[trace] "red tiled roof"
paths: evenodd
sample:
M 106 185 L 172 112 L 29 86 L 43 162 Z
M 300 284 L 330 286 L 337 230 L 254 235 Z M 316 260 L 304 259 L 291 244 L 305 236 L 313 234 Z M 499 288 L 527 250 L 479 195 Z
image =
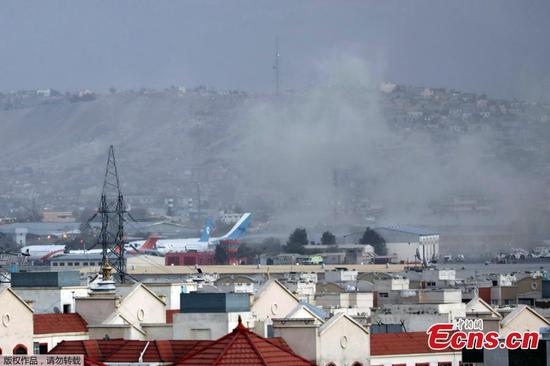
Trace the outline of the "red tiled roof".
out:
M 178 309 L 174 309 L 176 310 L 166 310 L 166 323 L 168 324 L 172 324 L 173 322 L 173 318 L 174 314 L 178 313 L 181 311 Z
M 371 334 L 370 339 L 371 355 L 375 356 L 390 355 L 414 354 L 448 352 L 454 352 L 451 348 L 444 350 L 438 351 L 430 349 L 428 345 L 428 334 L 424 332 L 408 332 L 406 333 L 391 333 Z
M 130 363 L 137 362 L 144 349 L 143 362 L 160 362 L 173 363 L 190 352 L 196 347 L 202 347 L 214 342 L 206 340 L 164 340 L 150 341 L 132 340 L 112 339 L 110 340 L 92 340 L 62 341 L 49 352 L 51 354 L 82 354 L 91 359 L 101 362 L 125 362 Z
M 180 365 L 210 364 L 223 365 L 230 363 L 237 365 L 279 365 L 290 366 L 313 365 L 294 353 L 282 338 L 261 338 L 240 324 L 233 332 L 216 341 L 204 340 L 166 340 L 148 341 L 115 339 L 107 340 L 93 340 L 63 341 L 57 344 L 49 353 L 54 354 L 82 354 L 86 357 L 97 362 L 120 363 L 137 363 L 143 350 L 143 363 L 176 363 Z
M 176 364 L 181 366 L 196 365 L 275 365 L 293 366 L 313 365 L 311 362 L 295 354 L 287 347 L 280 346 L 284 342 L 279 337 L 276 341 L 258 336 L 240 323 L 232 332 L 212 343 L 203 347 L 199 348 L 180 359 Z
M 90 359 L 86 357 L 84 357 L 84 366 L 107 366 L 106 364 L 96 361 Z
M 212 343 L 214 341 L 194 340 L 158 340 L 154 341 L 128 341 L 120 348 L 115 352 L 106 358 L 106 362 L 137 362 L 142 352 L 145 350 L 143 357 L 143 362 L 148 363 L 164 362 L 169 363 L 175 362 L 198 347 L 201 348 Z
M 63 314 L 33 314 L 34 334 L 43 334 L 66 333 L 87 332 L 87 322 L 77 313 L 67 313 Z

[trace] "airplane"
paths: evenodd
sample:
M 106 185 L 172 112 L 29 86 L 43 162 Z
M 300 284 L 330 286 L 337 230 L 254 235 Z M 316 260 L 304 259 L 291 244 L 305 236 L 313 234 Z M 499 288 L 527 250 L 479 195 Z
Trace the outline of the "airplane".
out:
M 58 256 L 65 254 L 65 245 L 31 245 L 29 246 L 25 246 L 21 248 L 20 253 L 23 256 L 28 258 L 28 260 L 39 260 L 43 261 Z
M 98 254 L 102 253 L 102 249 L 74 250 L 66 251 L 66 245 L 30 245 L 21 248 L 20 254 L 30 260 L 44 261 L 61 255 L 72 254 Z M 157 253 L 154 249 L 159 236 L 151 236 L 139 246 L 130 246 L 126 243 L 125 248 L 128 255 Z
M 157 241 L 156 246 L 156 250 L 161 254 L 165 254 L 168 252 L 180 252 L 193 250 L 200 251 L 204 251 L 224 240 L 236 240 L 245 235 L 248 227 L 251 221 L 251 213 L 244 213 L 235 225 L 231 228 L 229 232 L 222 236 L 210 238 L 210 233 L 214 225 L 213 221 L 210 217 L 201 231 L 201 234 L 199 238 L 176 239 L 162 239 Z M 141 245 L 145 241 L 137 241 L 129 243 L 132 246 Z

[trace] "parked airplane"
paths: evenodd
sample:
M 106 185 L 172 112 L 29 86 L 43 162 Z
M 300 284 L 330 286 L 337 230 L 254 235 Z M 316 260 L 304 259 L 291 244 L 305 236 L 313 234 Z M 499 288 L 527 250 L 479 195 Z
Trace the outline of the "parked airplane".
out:
M 221 241 L 226 240 L 235 240 L 240 238 L 245 235 L 248 227 L 251 221 L 251 213 L 245 213 L 231 229 L 228 233 L 220 237 L 210 237 L 210 233 L 214 225 L 212 219 L 208 219 L 206 224 L 201 231 L 201 234 L 199 238 L 176 239 L 162 239 L 157 241 L 156 249 L 160 254 L 164 254 L 168 252 L 179 252 L 192 250 L 205 251 L 210 247 L 217 244 Z M 135 241 L 128 244 L 133 247 L 137 245 L 141 245 L 145 241 Z
M 28 258 L 28 260 L 45 260 L 64 254 L 65 249 L 65 245 L 31 245 L 29 246 L 25 246 L 21 248 L 21 255 L 22 255 Z
M 21 248 L 20 254 L 32 261 L 35 260 L 45 261 L 54 257 L 66 254 L 98 254 L 102 252 L 102 249 L 77 250 L 71 250 L 66 252 L 66 245 L 29 245 Z M 125 248 L 127 254 L 131 255 L 156 253 L 155 247 L 158 237 L 156 236 L 151 236 L 139 246 L 130 246 L 126 243 Z

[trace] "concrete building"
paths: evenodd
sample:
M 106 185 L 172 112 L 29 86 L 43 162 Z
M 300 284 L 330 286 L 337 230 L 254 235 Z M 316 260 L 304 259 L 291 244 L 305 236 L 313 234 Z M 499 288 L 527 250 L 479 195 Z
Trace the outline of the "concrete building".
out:
M 351 282 L 357 280 L 358 272 L 357 270 L 350 270 L 343 268 L 336 268 L 336 269 L 324 272 L 324 277 L 325 281 L 330 282 Z
M 92 293 L 86 297 L 76 297 L 75 302 L 76 311 L 87 321 L 90 339 L 94 339 L 107 337 L 112 338 L 137 339 L 171 339 L 172 328 L 166 324 L 166 306 L 165 301 L 141 283 L 130 286 L 118 286 L 115 293 Z
M 70 313 L 75 312 L 75 297 L 88 297 L 88 290 L 87 286 L 80 285 L 80 273 L 75 271 L 69 271 L 65 272 L 14 272 L 11 277 L 12 289 L 29 304 L 30 304 L 37 313 Z
M 33 311 L 31 307 L 10 288 L 5 288 L 0 291 L 0 313 L 1 317 L 0 322 L 0 351 L 2 355 L 19 354 L 33 354 Z
M 439 234 L 433 231 L 420 228 L 400 227 L 381 227 L 374 229 L 386 240 L 387 255 L 396 258 L 400 262 L 406 263 L 423 262 L 430 262 L 439 258 Z
M 362 316 L 366 317 L 370 316 L 372 309 L 374 305 L 372 292 L 343 292 L 339 293 L 333 293 L 317 294 L 315 298 L 315 304 L 321 307 L 326 311 L 330 313 L 345 313 L 351 316 Z
M 437 351 L 431 350 L 428 346 L 427 334 L 424 332 L 409 332 L 405 333 L 392 333 L 370 334 L 371 344 L 370 366 L 391 366 L 395 365 L 414 366 L 424 365 L 425 366 L 457 366 L 462 365 L 462 356 L 460 351 L 453 350 L 449 348 L 441 351 Z
M 239 318 L 248 327 L 254 327 L 254 320 L 250 311 L 250 295 L 245 293 L 196 293 L 182 293 L 180 303 L 180 312 L 173 315 L 173 339 L 215 340 L 227 334 L 239 324 Z
M 195 282 L 189 281 L 184 282 L 148 282 L 144 283 L 145 286 L 158 296 L 165 301 L 167 310 L 180 310 L 180 295 L 182 292 L 187 293 L 194 292 L 198 290 L 199 284 Z
M 85 340 L 89 339 L 87 324 L 85 320 L 78 314 L 74 313 L 68 314 L 34 314 L 33 321 L 34 329 L 33 342 L 34 354 L 45 354 L 62 341 L 75 340 Z
M 283 338 L 288 345 L 299 355 L 318 365 L 333 365 L 337 366 L 352 365 L 368 365 L 370 354 L 370 342 L 368 330 L 352 318 L 341 313 L 320 324 L 316 319 L 273 319 L 274 335 Z
M 450 287 L 455 285 L 456 281 L 456 270 L 452 269 L 441 269 L 429 269 L 422 271 L 420 287 L 423 288 L 433 288 Z
M 272 319 L 285 317 L 300 303 L 297 297 L 277 280 L 268 280 L 258 291 L 254 296 L 251 306 L 251 312 L 255 320 L 254 330 L 257 334 L 271 336 L 272 334 Z

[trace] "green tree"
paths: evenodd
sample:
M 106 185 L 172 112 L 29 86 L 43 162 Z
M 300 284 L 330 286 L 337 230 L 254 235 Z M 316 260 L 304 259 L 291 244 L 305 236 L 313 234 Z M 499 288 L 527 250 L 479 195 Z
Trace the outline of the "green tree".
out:
M 386 243 L 383 237 L 378 233 L 374 230 L 369 227 L 367 227 L 360 240 L 360 244 L 367 244 L 373 246 L 374 250 L 377 255 L 386 255 L 387 253 Z
M 215 248 L 214 257 L 217 264 L 227 264 L 228 258 L 228 257 L 227 253 L 225 249 L 222 245 L 218 244 Z
M 288 253 L 293 253 L 304 254 L 305 250 L 304 246 L 308 244 L 308 239 L 307 232 L 305 228 L 296 228 L 290 235 L 284 250 Z
M 336 243 L 336 238 L 334 234 L 333 234 L 329 231 L 325 231 L 322 235 L 321 240 L 321 244 L 326 245 L 335 245 Z

